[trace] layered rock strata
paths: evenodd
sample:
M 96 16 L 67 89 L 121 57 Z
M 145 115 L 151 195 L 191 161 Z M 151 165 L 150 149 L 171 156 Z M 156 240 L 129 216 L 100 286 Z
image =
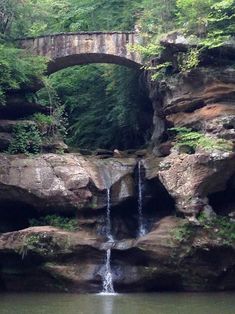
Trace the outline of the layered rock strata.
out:
M 111 265 L 114 284 L 117 291 L 129 291 L 178 290 L 195 291 L 222 290 L 235 288 L 235 245 L 222 240 L 213 229 L 204 229 L 199 226 L 194 226 L 189 233 L 180 238 L 178 231 L 185 226 L 186 220 L 173 217 L 166 217 L 154 226 L 151 232 L 138 240 L 126 240 L 113 244 Z M 105 256 L 105 248 L 101 238 L 92 236 L 88 233 L 80 232 L 67 232 L 51 227 L 35 227 L 27 229 L 0 235 L 1 277 L 1 288 L 12 291 L 46 291 L 81 292 L 99 292 L 102 288 L 102 278 Z

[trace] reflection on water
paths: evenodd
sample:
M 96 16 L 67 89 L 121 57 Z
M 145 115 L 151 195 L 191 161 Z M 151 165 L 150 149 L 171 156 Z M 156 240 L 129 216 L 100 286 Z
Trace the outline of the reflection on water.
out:
M 114 309 L 113 308 L 114 300 L 115 296 L 105 295 L 107 296 L 103 296 L 101 297 L 102 303 L 102 308 L 103 314 L 112 314 Z
M 0 313 L 3 314 L 93 314 L 181 314 L 235 314 L 235 293 L 211 293 L 207 294 L 177 293 L 154 293 L 152 294 L 126 294 L 112 295 L 93 295 L 49 294 L 0 294 Z

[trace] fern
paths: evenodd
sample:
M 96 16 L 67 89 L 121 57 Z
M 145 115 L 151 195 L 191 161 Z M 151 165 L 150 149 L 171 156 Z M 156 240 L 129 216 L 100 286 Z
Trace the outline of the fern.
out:
M 176 146 L 178 147 L 187 146 L 193 149 L 194 150 L 197 148 L 203 148 L 207 150 L 215 150 L 213 149 L 224 151 L 231 151 L 233 150 L 233 146 L 232 142 L 227 140 L 215 138 L 204 134 L 200 132 L 194 131 L 192 129 L 184 127 L 181 127 L 177 128 L 172 128 L 168 130 L 176 132 Z

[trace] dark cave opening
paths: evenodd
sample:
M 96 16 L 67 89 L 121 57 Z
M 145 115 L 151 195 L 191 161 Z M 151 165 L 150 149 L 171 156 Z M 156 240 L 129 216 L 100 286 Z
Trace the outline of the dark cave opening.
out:
M 157 217 L 162 218 L 166 216 L 175 215 L 176 211 L 175 204 L 175 202 L 159 179 L 155 178 L 156 179 L 149 180 L 145 182 L 144 191 L 144 204 L 145 212 L 151 214 L 156 214 Z
M 32 206 L 23 202 L 17 201 L 1 200 L 0 203 L 0 233 L 15 231 L 27 228 L 30 226 L 29 220 L 33 218 L 38 218 L 38 214 L 35 208 Z
M 169 216 L 175 215 L 176 212 L 175 203 L 173 199 L 169 194 L 159 179 L 147 180 L 144 179 L 142 185 L 142 204 L 143 222 L 147 233 L 150 232 L 153 225 L 164 217 Z M 136 192 L 134 197 L 126 200 L 121 205 L 115 206 L 111 209 L 112 229 L 115 239 L 120 240 L 126 238 L 136 238 L 138 235 L 139 222 L 138 221 L 138 186 L 135 187 Z
M 233 176 L 228 182 L 225 190 L 209 194 L 208 197 L 209 201 L 209 205 L 211 205 L 216 214 L 224 216 L 230 215 L 235 212 L 235 177 Z

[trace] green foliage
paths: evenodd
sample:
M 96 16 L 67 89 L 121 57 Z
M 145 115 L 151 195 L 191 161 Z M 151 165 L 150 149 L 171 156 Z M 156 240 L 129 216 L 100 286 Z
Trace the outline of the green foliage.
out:
M 38 125 L 39 126 L 43 127 L 46 126 L 50 126 L 54 124 L 54 121 L 52 116 L 43 114 L 41 113 L 35 113 L 32 117 L 32 118 Z
M 164 49 L 164 47 L 158 44 L 155 44 L 150 42 L 149 44 L 145 45 L 136 44 L 131 46 L 130 44 L 128 47 L 128 49 L 132 52 L 136 52 L 140 54 L 141 54 L 144 59 L 148 59 L 155 56 L 160 55 L 160 54 Z
M 198 218 L 198 220 L 200 224 L 200 226 L 194 225 L 189 222 L 186 222 L 180 226 L 177 227 L 172 230 L 172 235 L 174 239 L 180 242 L 187 241 L 194 234 L 197 229 L 198 231 L 200 227 L 215 235 L 225 243 L 230 244 L 234 244 L 235 242 L 235 222 L 224 216 L 216 216 L 212 218 L 208 218 L 205 214 L 201 213 Z
M 146 67 L 146 69 L 151 71 L 152 75 L 151 76 L 151 80 L 154 81 L 165 79 L 163 78 L 166 77 L 166 72 L 168 67 L 172 66 L 172 63 L 170 62 L 165 62 L 153 67 Z
M 172 235 L 175 240 L 180 242 L 187 241 L 193 233 L 194 229 L 194 226 L 188 222 L 186 222 L 180 226 L 177 227 L 172 230 Z
M 4 104 L 5 100 L 5 94 L 7 90 L 14 89 L 18 89 L 24 84 L 29 84 L 34 78 L 41 79 L 46 68 L 46 59 L 42 57 L 34 57 L 27 54 L 27 52 L 13 47 L 0 44 L 0 104 Z
M 33 226 L 42 226 L 49 225 L 54 227 L 63 229 L 67 231 L 76 231 L 78 228 L 77 223 L 77 219 L 67 218 L 68 217 L 63 217 L 56 215 L 48 215 L 44 217 L 40 217 L 39 219 L 31 219 L 30 221 L 30 225 Z
M 152 38 L 156 39 L 156 36 L 161 34 L 161 35 L 171 30 L 175 27 L 175 23 L 176 1 L 174 0 L 142 0 L 139 5 L 140 11 L 139 9 L 138 16 L 139 18 L 137 22 L 142 33 L 142 34 L 148 38 L 148 35 L 151 35 Z
M 61 101 L 56 89 L 53 85 L 53 83 L 50 78 L 43 77 L 44 88 L 40 90 L 37 94 L 37 102 L 44 106 L 49 107 L 50 115 L 44 115 L 40 114 L 32 117 L 37 120 L 34 121 L 37 123 L 42 134 L 52 138 L 58 135 L 62 136 L 65 138 L 67 134 L 67 117 L 65 113 L 65 105 Z
M 64 32 L 89 31 L 101 31 L 124 30 L 133 30 L 137 16 L 138 6 L 141 0 L 127 1 L 129 0 L 98 0 L 100 1 L 90 0 L 22 0 L 11 6 L 9 10 L 14 16 L 7 30 L 10 35 L 15 37 L 30 36 L 35 36 L 47 33 Z M 1 0 L 13 4 L 16 0 Z
M 161 63 L 155 66 L 148 64 L 151 62 L 151 58 L 162 55 L 161 54 L 165 48 L 159 44 L 150 42 L 149 44 L 145 45 L 136 44 L 131 46 L 129 45 L 128 49 L 132 52 L 136 52 L 140 54 L 142 58 L 146 63 L 143 67 L 143 69 L 147 71 L 151 71 L 151 80 L 154 81 L 163 79 L 165 77 L 167 68 L 173 64 L 171 62 L 167 62 Z
M 1 0 L 0 5 L 0 32 L 3 36 L 4 35 L 8 34 L 11 30 L 12 25 L 15 21 L 20 19 L 20 15 L 22 14 L 22 10 L 24 7 L 24 1 L 22 0 L 17 1 L 15 0 Z
M 200 61 L 199 59 L 201 50 L 197 48 L 192 48 L 186 53 L 179 53 L 178 56 L 178 60 L 179 68 L 181 72 L 185 72 L 192 69 L 197 67 L 198 66 Z
M 19 251 L 19 252 L 21 255 L 21 256 L 23 260 L 28 253 L 28 251 L 33 249 L 39 244 L 40 244 L 41 239 L 41 235 L 39 234 L 33 234 L 35 235 L 26 236 L 23 241 L 22 246 Z
M 186 34 L 194 34 L 200 38 L 202 38 L 201 43 L 205 46 L 210 48 L 215 47 L 220 45 L 232 35 L 234 34 L 235 28 L 235 4 L 234 0 L 176 0 L 177 8 L 177 12 L 178 22 L 180 26 L 184 27 Z
M 235 222 L 224 216 L 217 216 L 215 217 L 216 218 L 208 219 L 202 212 L 198 218 L 198 219 L 202 226 L 206 229 L 213 229 L 216 235 L 222 239 L 227 243 L 230 244 L 235 243 Z
M 210 11 L 211 5 L 213 4 L 214 0 L 178 0 L 176 1 L 177 9 L 177 13 L 178 21 L 180 25 L 184 25 L 187 31 L 190 32 L 195 33 L 199 35 L 203 35 L 205 34 L 208 21 L 208 14 Z
M 141 94 L 139 90 L 139 78 L 138 73 L 123 67 L 107 65 L 89 65 L 65 69 L 50 76 L 50 84 L 55 89 L 57 94 L 67 113 L 69 126 L 67 140 L 70 145 L 82 148 L 94 149 L 99 147 L 102 148 L 120 148 L 137 147 L 145 143 L 148 133 L 148 128 L 145 117 L 148 113 L 148 107 L 146 104 L 146 96 Z M 45 90 L 40 92 L 39 96 L 42 103 L 48 103 L 48 95 Z M 141 116 L 142 111 L 146 112 Z
M 13 139 L 9 146 L 8 151 L 10 154 L 16 154 L 20 153 L 29 154 L 29 153 L 36 154 L 40 152 L 42 142 L 41 135 L 37 127 L 33 124 L 18 123 L 14 128 L 13 133 Z
M 168 130 L 173 131 L 177 133 L 176 140 L 176 144 L 178 147 L 187 146 L 193 149 L 194 150 L 199 147 L 199 148 L 203 148 L 207 150 L 213 150 L 213 149 L 225 151 L 230 151 L 234 148 L 231 141 L 215 138 L 208 136 L 200 132 L 194 131 L 192 129 L 183 127 L 179 127 L 177 128 L 172 128 Z

